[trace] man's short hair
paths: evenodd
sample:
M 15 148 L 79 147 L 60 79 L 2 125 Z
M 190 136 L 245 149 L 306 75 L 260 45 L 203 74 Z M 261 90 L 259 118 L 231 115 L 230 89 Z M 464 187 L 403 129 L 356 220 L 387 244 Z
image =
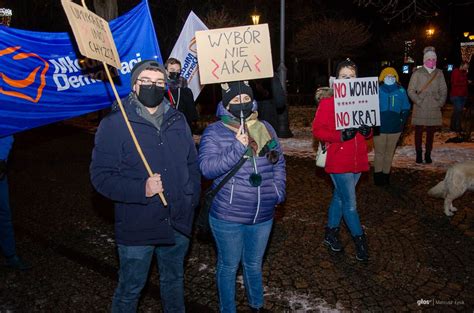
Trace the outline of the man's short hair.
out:
M 181 69 L 182 67 L 181 63 L 178 59 L 170 57 L 165 63 L 165 68 L 168 69 L 168 65 L 178 64 L 180 67 Z

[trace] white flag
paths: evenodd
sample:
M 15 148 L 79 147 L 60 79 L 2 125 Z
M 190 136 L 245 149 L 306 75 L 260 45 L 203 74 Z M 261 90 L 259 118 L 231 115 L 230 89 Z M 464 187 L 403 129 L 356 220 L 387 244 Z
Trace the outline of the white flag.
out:
M 170 56 L 179 60 L 182 65 L 181 76 L 187 80 L 188 86 L 192 91 L 195 99 L 197 98 L 203 86 L 200 83 L 195 34 L 196 31 L 204 30 L 208 30 L 208 28 L 197 16 L 193 11 L 191 11 L 185 23 L 178 39 L 170 55 Z

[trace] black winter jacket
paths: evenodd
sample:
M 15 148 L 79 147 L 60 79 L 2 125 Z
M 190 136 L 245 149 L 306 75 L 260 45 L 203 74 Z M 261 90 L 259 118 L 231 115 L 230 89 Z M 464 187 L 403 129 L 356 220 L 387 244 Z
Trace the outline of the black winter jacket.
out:
M 169 102 L 165 99 L 161 105 L 165 105 L 165 111 L 162 125 L 160 130 L 139 115 L 136 96 L 131 94 L 122 101 L 132 127 L 145 156 L 153 172 L 161 174 L 165 197 L 169 206 L 164 207 L 158 195 L 149 198 L 145 197 L 145 183 L 149 176 L 135 147 L 121 112 L 115 109 L 102 120 L 96 134 L 90 169 L 92 183 L 98 192 L 115 202 L 115 228 L 117 244 L 130 245 L 174 244 L 173 228 L 190 237 L 195 207 L 199 201 L 200 185 L 200 176 L 197 163 L 197 153 L 191 132 L 182 113 L 170 107 Z

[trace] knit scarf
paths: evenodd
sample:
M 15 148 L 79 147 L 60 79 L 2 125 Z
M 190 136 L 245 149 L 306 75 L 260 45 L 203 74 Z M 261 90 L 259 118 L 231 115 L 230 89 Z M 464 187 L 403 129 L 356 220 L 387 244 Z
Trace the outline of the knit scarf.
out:
M 272 138 L 265 125 L 257 119 L 258 115 L 258 112 L 254 112 L 245 120 L 245 130 L 249 136 L 249 146 L 254 156 L 258 154 L 266 144 Z M 240 120 L 234 116 L 228 115 L 222 115 L 221 120 L 225 126 L 234 132 L 237 133 L 240 127 Z

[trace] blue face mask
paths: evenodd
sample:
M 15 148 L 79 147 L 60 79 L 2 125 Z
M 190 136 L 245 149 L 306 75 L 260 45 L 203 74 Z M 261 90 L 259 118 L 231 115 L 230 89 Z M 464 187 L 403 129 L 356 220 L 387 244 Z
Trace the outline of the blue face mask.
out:
M 384 84 L 388 85 L 392 85 L 395 84 L 396 80 L 396 78 L 391 76 L 385 76 L 384 80 Z

